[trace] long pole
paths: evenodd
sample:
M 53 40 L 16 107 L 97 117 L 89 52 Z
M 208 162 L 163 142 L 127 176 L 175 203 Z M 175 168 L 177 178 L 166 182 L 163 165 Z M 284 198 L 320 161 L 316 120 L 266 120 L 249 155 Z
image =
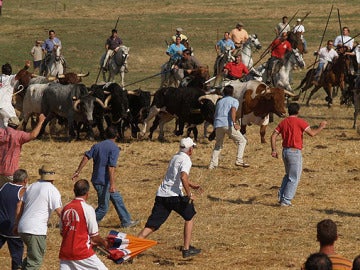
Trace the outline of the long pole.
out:
M 338 19 L 340 30 L 340 35 L 342 40 L 342 44 L 344 44 L 343 40 L 342 27 L 341 23 L 340 12 L 338 8 L 337 11 L 338 15 Z
M 166 73 L 170 71 L 166 71 L 165 69 L 165 71 L 152 75 L 142 79 L 126 85 L 125 84 L 124 88 L 130 86 L 130 85 L 134 85 L 135 84 L 146 80 L 152 78 Z

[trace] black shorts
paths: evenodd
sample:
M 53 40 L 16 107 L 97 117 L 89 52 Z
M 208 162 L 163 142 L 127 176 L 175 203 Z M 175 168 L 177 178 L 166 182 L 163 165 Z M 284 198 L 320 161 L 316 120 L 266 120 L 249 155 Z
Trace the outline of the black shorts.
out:
M 40 61 L 33 61 L 33 64 L 34 68 L 39 68 L 41 64 L 42 60 L 38 60 Z
M 145 227 L 155 230 L 159 229 L 162 224 L 166 221 L 170 214 L 172 210 L 178 213 L 185 221 L 189 221 L 193 218 L 196 213 L 193 203 L 189 201 L 189 197 L 183 197 L 179 196 L 175 197 L 162 197 L 156 196 L 154 205 L 151 214 L 146 223 Z

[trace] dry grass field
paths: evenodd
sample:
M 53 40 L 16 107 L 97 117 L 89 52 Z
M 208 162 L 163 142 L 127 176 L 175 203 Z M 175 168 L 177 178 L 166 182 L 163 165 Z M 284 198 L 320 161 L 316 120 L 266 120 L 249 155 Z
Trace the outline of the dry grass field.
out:
M 248 128 L 248 144 L 245 150 L 245 157 L 251 168 L 235 168 L 235 146 L 227 140 L 223 149 L 220 167 L 212 171 L 207 169 L 214 143 L 201 138 L 192 157 L 193 165 L 190 176 L 193 181 L 201 184 L 205 191 L 195 202 L 197 211 L 192 245 L 202 248 L 202 254 L 190 259 L 182 259 L 179 249 L 182 244 L 183 220 L 174 213 L 160 230 L 151 235 L 159 244 L 137 257 L 132 264 L 117 265 L 102 256 L 109 269 L 268 269 L 273 270 L 298 269 L 309 254 L 317 251 L 316 232 L 316 223 L 325 218 L 332 218 L 338 225 L 339 239 L 336 243 L 337 251 L 350 259 L 360 254 L 359 193 L 357 189 L 360 179 L 360 136 L 352 127 L 353 107 L 339 106 L 339 97 L 334 99 L 334 106 L 329 109 L 325 106 L 324 95 L 322 89 L 314 98 L 310 107 L 302 106 L 301 114 L 313 127 L 326 118 L 328 127 L 315 138 L 305 137 L 303 173 L 294 202 L 294 207 L 280 208 L 277 203 L 277 193 L 284 171 L 281 159 L 272 159 L 269 143 L 260 145 L 259 128 L 253 125 Z M 173 0 L 135 1 L 83 1 L 32 1 L 13 0 L 4 2 L 3 14 L 0 18 L 2 28 L 0 38 L 0 64 L 9 61 L 16 68 L 20 68 L 36 38 L 46 38 L 48 28 L 54 28 L 63 42 L 64 52 L 71 66 L 71 71 L 90 71 L 92 75 L 83 82 L 88 86 L 96 80 L 98 59 L 103 49 L 102 45 L 118 17 L 120 34 L 131 48 L 130 71 L 126 80 L 133 82 L 157 73 L 161 63 L 166 62 L 164 39 L 168 39 L 178 25 L 183 27 L 190 38 L 197 57 L 203 62 L 212 66 L 215 55 L 213 48 L 214 42 L 222 36 L 222 32 L 230 29 L 241 19 L 249 32 L 258 34 L 265 49 L 273 37 L 273 28 L 283 15 L 291 16 L 299 9 L 297 17 L 303 17 L 307 11 L 312 11 L 305 22 L 309 52 L 317 49 L 331 4 L 325 1 L 302 1 L 296 4 L 281 0 L 239 1 L 229 1 L 222 3 L 212 0 L 196 1 L 186 0 L 176 4 Z M 117 144 L 122 148 L 117 169 L 117 185 L 133 218 L 142 220 L 140 226 L 122 231 L 135 235 L 140 231 L 151 211 L 156 190 L 162 179 L 171 156 L 177 151 L 180 138 L 171 135 L 172 124 L 167 126 L 166 142 L 130 139 L 125 143 Z M 45 162 L 52 162 L 61 178 L 55 184 L 61 192 L 64 205 L 73 197 L 71 175 L 77 167 L 84 152 L 90 148 L 93 142 L 84 141 L 65 143 L 62 135 L 24 145 L 21 157 L 21 167 L 29 171 L 32 181 L 36 181 L 38 168 Z M 61 238 L 56 227 L 58 217 L 52 215 L 43 270 L 58 269 L 58 254 Z M 334 2 L 334 7 L 339 8 L 344 25 L 349 26 L 354 34 L 359 32 L 359 22 L 360 4 L 356 0 Z M 112 207 L 100 226 L 100 232 L 104 237 L 112 229 L 119 229 L 119 221 Z M 339 31 L 335 8 L 325 39 L 333 38 Z M 3 269 L 10 269 L 10 259 L 6 246 L 0 250 L 0 264 Z M 159 79 L 155 78 L 135 85 L 154 92 L 158 87 Z M 294 86 L 298 84 L 306 71 L 294 71 Z M 275 121 L 267 128 L 267 140 L 280 119 L 275 116 Z M 90 179 L 91 167 L 89 163 L 80 176 Z M 93 189 L 88 203 L 96 207 L 96 196 Z M 309 66 L 314 59 L 310 52 L 304 58 Z M 256 53 L 253 59 L 257 61 L 260 53 Z

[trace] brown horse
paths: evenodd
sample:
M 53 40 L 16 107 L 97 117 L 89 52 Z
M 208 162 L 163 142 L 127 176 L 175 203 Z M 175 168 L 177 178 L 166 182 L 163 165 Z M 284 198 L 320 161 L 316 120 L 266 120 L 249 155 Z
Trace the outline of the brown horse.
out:
M 305 53 L 304 52 L 304 45 L 301 39 L 301 34 L 299 33 L 288 32 L 288 37 L 287 39 L 291 45 L 293 49 L 298 49 L 298 52 L 301 54 Z
M 345 79 L 350 67 L 350 60 L 348 56 L 344 53 L 340 53 L 338 58 L 332 63 L 329 63 L 326 69 L 322 74 L 319 81 L 317 85 L 314 84 L 314 78 L 316 73 L 315 69 L 309 70 L 300 85 L 297 89 L 301 88 L 299 95 L 300 96 L 302 92 L 304 92 L 313 86 L 315 86 L 312 90 L 307 100 L 306 105 L 309 106 L 309 102 L 312 96 L 322 87 L 323 87 L 327 95 L 326 99 L 325 99 L 328 103 L 328 107 L 331 107 L 333 98 L 333 87 L 340 87 L 342 96 L 341 104 L 345 103 Z M 302 86 L 305 84 L 304 88 Z

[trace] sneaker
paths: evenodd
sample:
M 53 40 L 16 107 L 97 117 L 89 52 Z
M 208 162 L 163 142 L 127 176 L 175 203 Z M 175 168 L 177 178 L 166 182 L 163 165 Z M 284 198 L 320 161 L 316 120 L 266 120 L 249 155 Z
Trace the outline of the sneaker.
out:
M 216 166 L 212 165 L 209 165 L 208 169 L 211 170 L 216 169 Z
M 198 249 L 192 246 L 190 246 L 188 250 L 184 250 L 183 248 L 182 253 L 183 258 L 188 258 L 186 257 L 194 256 L 200 253 L 201 253 L 201 249 Z
M 139 220 L 134 220 L 130 221 L 130 223 L 126 225 L 121 225 L 122 228 L 130 228 L 135 226 L 139 224 Z
M 284 202 L 281 202 L 280 205 L 280 207 L 289 207 L 293 205 L 291 204 L 292 203 L 288 204 Z
M 246 167 L 250 167 L 250 164 L 248 164 L 244 162 L 240 162 L 236 161 L 235 164 L 236 166 L 240 166 L 246 168 Z

